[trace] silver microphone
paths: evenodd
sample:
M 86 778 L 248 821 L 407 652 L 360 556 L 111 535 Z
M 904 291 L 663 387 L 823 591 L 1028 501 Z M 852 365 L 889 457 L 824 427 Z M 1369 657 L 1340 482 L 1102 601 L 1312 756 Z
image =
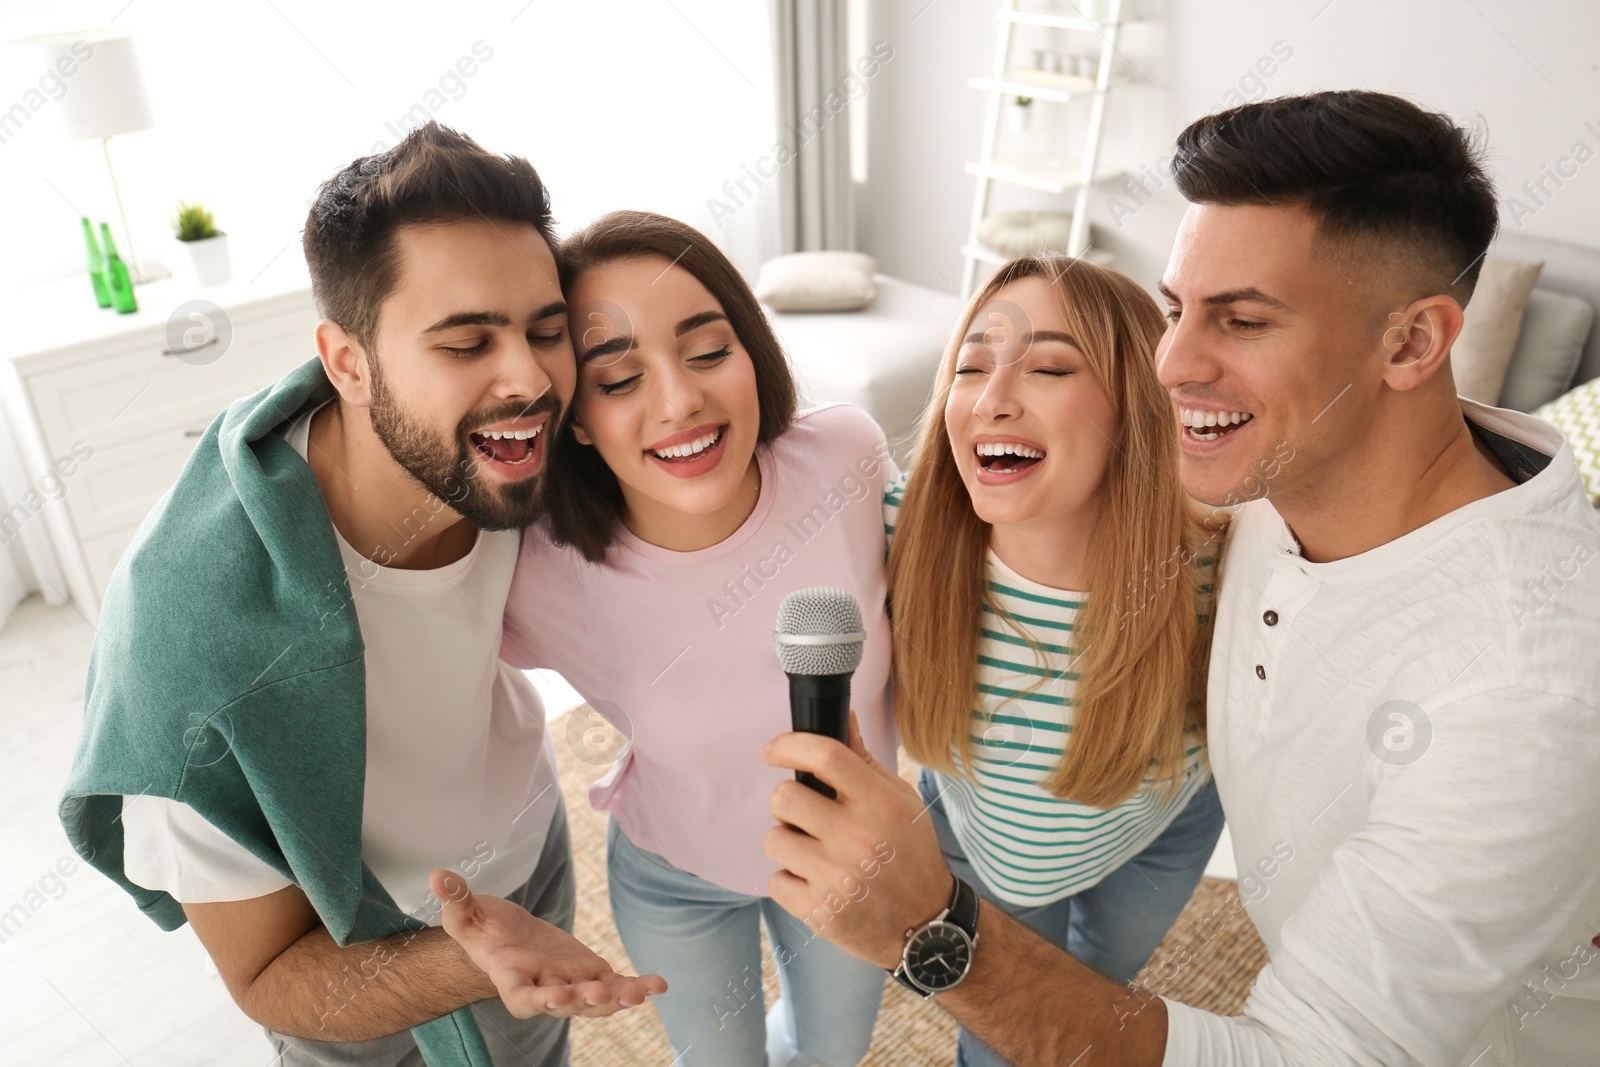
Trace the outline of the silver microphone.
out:
M 776 653 L 789 681 L 792 726 L 795 731 L 817 733 L 847 744 L 851 676 L 861 661 L 866 636 L 858 603 L 850 593 L 831 587 L 810 587 L 787 594 L 780 606 L 775 634 Z M 808 772 L 796 772 L 796 779 L 830 798 L 837 795 L 832 788 Z

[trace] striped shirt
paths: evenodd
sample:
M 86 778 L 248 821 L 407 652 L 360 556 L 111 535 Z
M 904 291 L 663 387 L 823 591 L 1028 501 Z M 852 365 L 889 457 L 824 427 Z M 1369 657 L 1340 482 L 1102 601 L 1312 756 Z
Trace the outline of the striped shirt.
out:
M 1186 760 L 1176 793 L 1146 788 L 1111 808 L 1091 807 L 1055 796 L 1044 785 L 1060 763 L 1071 730 L 1077 674 L 1072 667 L 1074 623 L 1087 594 L 1050 588 L 1021 577 L 990 551 L 987 561 L 988 602 L 982 608 L 976 677 L 976 704 L 970 722 L 973 781 L 962 772 L 961 756 L 953 747 L 957 773 L 934 773 L 951 827 L 966 856 L 995 898 L 1024 908 L 1052 903 L 1091 887 L 1147 847 L 1183 809 L 1210 777 L 1204 745 L 1197 730 L 1187 731 Z M 886 531 L 891 535 L 906 480 L 904 476 L 885 491 Z M 1213 575 L 1216 560 L 1202 557 L 1195 562 Z M 1211 586 L 1202 585 L 1202 596 L 1210 598 Z

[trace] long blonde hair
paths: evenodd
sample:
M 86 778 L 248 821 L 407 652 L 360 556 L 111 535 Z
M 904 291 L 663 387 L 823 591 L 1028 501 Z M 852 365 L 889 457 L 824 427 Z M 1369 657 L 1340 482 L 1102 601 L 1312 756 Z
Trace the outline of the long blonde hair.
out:
M 978 706 L 976 679 L 981 608 L 986 604 L 1003 620 L 1006 616 L 987 588 L 986 556 L 991 527 L 976 515 L 947 440 L 944 412 L 964 337 L 980 307 L 1012 280 L 1043 277 L 1056 293 L 1070 333 L 1111 400 L 1117 418 L 1116 451 L 1105 477 L 1105 497 L 1088 552 L 1089 597 L 1074 621 L 1072 666 L 1078 675 L 1071 731 L 1059 764 L 1043 786 L 1056 795 L 1087 805 L 1109 808 L 1138 792 L 1148 775 L 1173 790 L 1185 765 L 1185 727 L 1205 727 L 1204 694 L 1211 627 L 1196 620 L 1203 604 L 1197 557 L 1213 552 L 1221 524 L 1186 495 L 1179 482 L 1177 437 L 1171 402 L 1156 376 L 1154 351 L 1166 325 L 1155 301 L 1128 277 L 1075 258 L 1049 255 L 1016 259 L 1000 269 L 970 300 L 942 358 L 896 526 L 889 563 L 896 715 L 907 753 L 926 766 L 949 772 L 959 764 L 972 777 L 971 722 Z M 1042 668 L 1044 653 L 1031 641 Z

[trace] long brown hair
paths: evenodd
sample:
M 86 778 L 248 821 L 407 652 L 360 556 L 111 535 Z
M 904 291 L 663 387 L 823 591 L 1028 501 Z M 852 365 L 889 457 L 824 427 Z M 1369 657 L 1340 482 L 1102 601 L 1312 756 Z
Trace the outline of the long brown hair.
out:
M 1204 604 L 1196 559 L 1212 551 L 1218 524 L 1182 491 L 1178 474 L 1178 444 L 1171 402 L 1156 376 L 1153 354 L 1166 322 L 1155 301 L 1128 277 L 1081 260 L 1048 255 L 1021 258 L 1005 265 L 972 297 L 945 350 L 896 525 L 889 566 L 896 713 L 905 748 L 921 764 L 948 772 L 960 765 L 972 778 L 972 722 L 977 706 L 976 672 L 982 606 L 1006 617 L 987 589 L 986 556 L 991 527 L 976 515 L 952 453 L 943 416 L 960 347 L 977 311 L 1009 282 L 1026 277 L 1045 278 L 1059 299 L 1070 333 L 1114 404 L 1116 452 L 1105 478 L 1105 498 L 1088 553 L 1089 596 L 1074 623 L 1072 668 L 1078 675 L 1071 731 L 1061 761 L 1044 785 L 1056 796 L 1107 808 L 1137 793 L 1148 775 L 1174 789 L 1185 764 L 1185 727 L 1204 726 L 1204 694 L 1210 629 L 1196 620 Z
M 733 264 L 705 235 L 680 221 L 654 213 L 625 210 L 603 216 L 562 243 L 559 256 L 562 288 L 567 292 L 582 273 L 617 260 L 653 256 L 670 261 L 691 273 L 716 299 L 753 364 L 759 412 L 757 447 L 765 447 L 791 425 L 797 401 L 797 389 L 789 363 L 753 292 Z M 573 432 L 574 404 L 569 404 L 552 438 L 543 483 L 543 501 L 553 542 L 577 548 L 591 563 L 603 560 L 615 539 L 625 506 L 621 486 L 596 448 L 579 443 Z

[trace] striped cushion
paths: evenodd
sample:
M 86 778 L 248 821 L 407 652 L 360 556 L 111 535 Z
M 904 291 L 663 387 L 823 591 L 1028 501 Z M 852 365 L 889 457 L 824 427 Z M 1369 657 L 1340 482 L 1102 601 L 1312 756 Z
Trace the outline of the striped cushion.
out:
M 1583 384 L 1535 410 L 1532 414 L 1556 426 L 1570 442 L 1579 471 L 1591 501 L 1600 506 L 1600 377 Z

